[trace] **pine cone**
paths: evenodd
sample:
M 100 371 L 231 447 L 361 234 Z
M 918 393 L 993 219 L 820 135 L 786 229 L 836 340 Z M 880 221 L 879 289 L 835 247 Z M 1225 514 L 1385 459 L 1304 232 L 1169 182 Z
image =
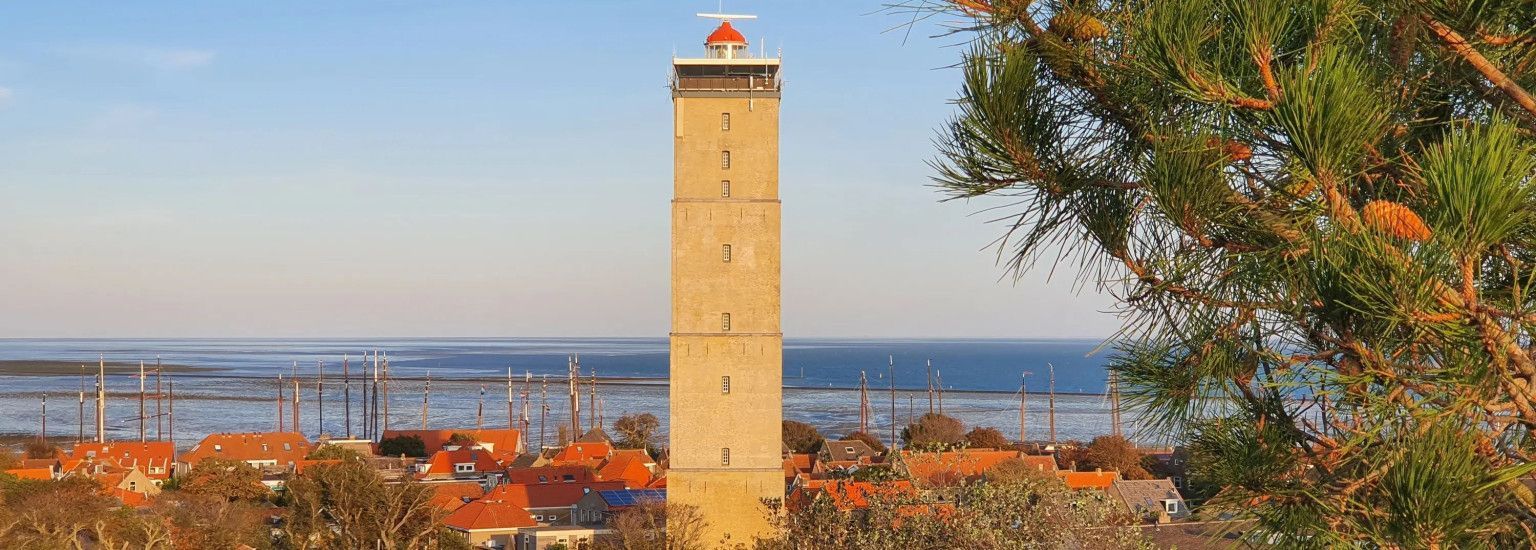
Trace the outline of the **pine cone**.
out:
M 1108 33 L 1107 29 L 1102 21 L 1090 15 L 1071 11 L 1064 11 L 1052 17 L 1049 26 L 1050 31 L 1074 40 L 1084 41 L 1106 37 Z
M 1371 200 L 1361 209 L 1361 215 L 1366 225 L 1376 231 L 1411 241 L 1425 241 L 1432 233 L 1419 216 L 1406 206 L 1395 202 L 1383 200 Z

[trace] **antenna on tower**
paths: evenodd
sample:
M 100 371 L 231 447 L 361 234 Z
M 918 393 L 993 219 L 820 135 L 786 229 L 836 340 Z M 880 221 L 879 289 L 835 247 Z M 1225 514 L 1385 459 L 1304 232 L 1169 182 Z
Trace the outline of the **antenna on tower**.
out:
M 756 19 L 757 15 L 737 14 L 713 13 L 696 13 L 696 16 L 703 18 L 718 19 L 723 21 Z

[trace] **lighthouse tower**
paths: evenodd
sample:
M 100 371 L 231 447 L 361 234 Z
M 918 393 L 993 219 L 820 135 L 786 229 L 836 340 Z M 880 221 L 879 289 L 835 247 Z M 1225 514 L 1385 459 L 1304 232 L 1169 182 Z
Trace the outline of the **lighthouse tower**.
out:
M 772 535 L 772 524 L 763 500 L 784 498 L 781 446 L 782 335 L 780 325 L 780 204 L 778 186 L 780 59 L 752 55 L 747 40 L 731 23 L 755 16 L 699 14 L 722 22 L 706 39 L 702 58 L 674 58 L 670 85 L 674 107 L 674 198 L 672 202 L 672 316 L 670 340 L 670 467 L 668 473 L 668 502 L 695 507 L 708 524 L 703 541 L 711 545 L 721 542 L 750 544 L 754 537 Z

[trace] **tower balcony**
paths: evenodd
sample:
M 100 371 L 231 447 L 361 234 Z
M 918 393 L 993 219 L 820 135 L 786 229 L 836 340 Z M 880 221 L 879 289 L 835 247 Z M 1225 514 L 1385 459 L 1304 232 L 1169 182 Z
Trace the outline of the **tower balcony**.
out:
M 732 59 L 704 58 L 700 59 L 674 59 L 674 67 L 669 84 L 674 93 L 703 92 L 735 92 L 776 94 L 781 90 L 782 81 L 779 76 L 780 60 L 776 58 L 736 58 Z

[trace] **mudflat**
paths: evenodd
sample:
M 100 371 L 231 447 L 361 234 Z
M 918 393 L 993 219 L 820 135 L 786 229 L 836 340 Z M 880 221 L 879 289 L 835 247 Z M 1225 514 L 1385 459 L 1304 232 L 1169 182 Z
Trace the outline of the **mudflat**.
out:
M 80 376 L 82 364 L 87 375 L 95 374 L 98 370 L 97 361 L 79 362 L 52 360 L 24 360 L 0 360 L 0 376 L 8 375 L 25 376 Z M 107 374 L 137 374 L 139 367 L 138 362 L 107 362 L 105 366 Z M 163 364 L 159 367 L 165 372 L 204 372 L 220 370 L 215 368 L 173 364 Z M 154 368 L 153 363 L 146 363 L 147 370 Z

